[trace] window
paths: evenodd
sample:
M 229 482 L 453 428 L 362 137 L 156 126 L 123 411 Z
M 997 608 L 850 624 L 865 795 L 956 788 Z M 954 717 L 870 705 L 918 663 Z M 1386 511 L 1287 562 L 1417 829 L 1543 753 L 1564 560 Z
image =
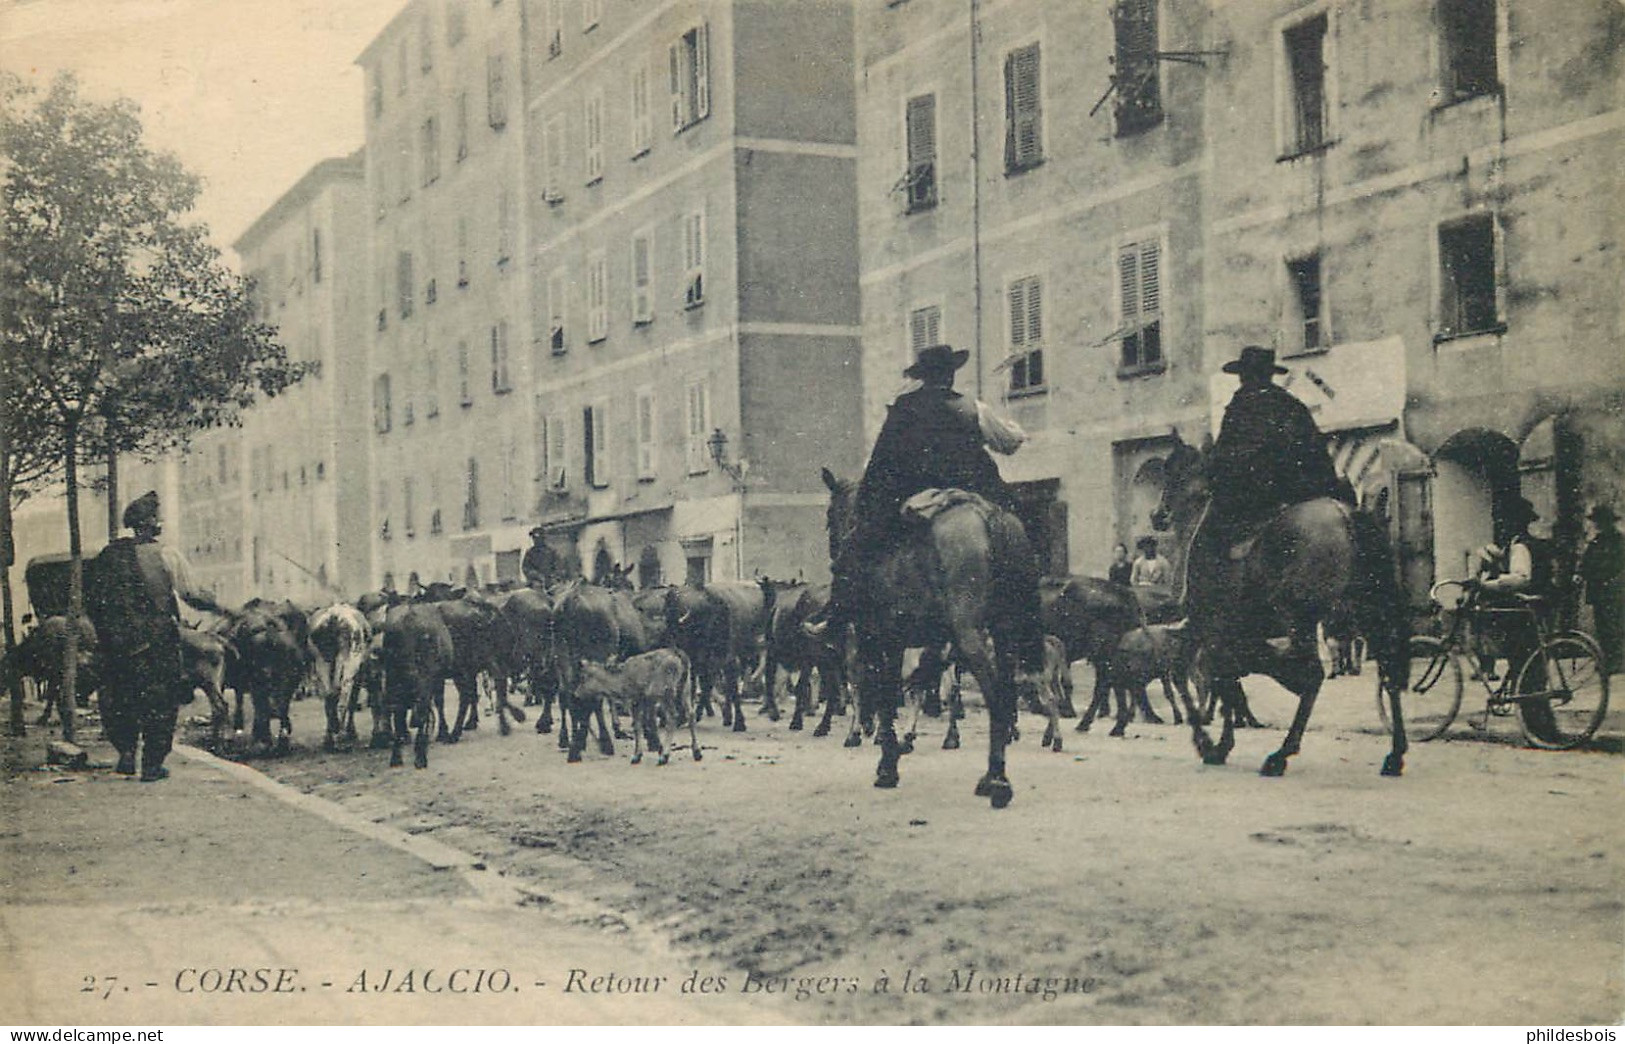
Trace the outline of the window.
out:
M 1287 77 L 1285 147 L 1288 156 L 1319 149 L 1328 143 L 1327 70 L 1325 55 L 1328 21 L 1324 12 L 1283 30 L 1282 37 Z
M 1039 44 L 1035 43 L 1011 52 L 1006 58 L 1004 69 L 1006 101 L 1006 122 L 1005 165 L 1007 174 L 1034 168 L 1043 162 L 1041 112 L 1040 55 Z
M 1120 343 L 1119 373 L 1123 375 L 1161 371 L 1164 366 L 1161 332 L 1160 240 L 1153 239 L 1119 246 L 1117 257 Z
M 427 282 L 425 288 L 425 300 L 427 305 L 433 305 L 437 299 L 437 281 L 434 277 L 430 277 Z
M 1126 136 L 1151 128 L 1163 120 L 1157 55 L 1158 47 L 1157 0 L 1118 0 L 1113 9 L 1115 44 L 1115 103 L 1116 135 Z
M 467 91 L 457 93 L 456 102 L 456 160 L 460 162 L 467 158 L 469 153 L 468 112 L 468 100 Z
M 509 369 L 509 349 L 508 322 L 504 319 L 491 327 L 490 334 L 491 358 L 491 376 L 492 392 L 499 394 L 511 391 L 511 385 Z
M 1288 323 L 1286 345 L 1290 351 L 1311 352 L 1329 345 L 1324 324 L 1321 258 L 1318 253 L 1286 261 L 1290 293 L 1288 299 Z
M 708 440 L 712 429 L 708 386 L 704 380 L 689 383 L 686 390 L 686 438 L 685 453 L 687 468 L 690 475 L 704 474 L 710 469 Z
M 549 331 L 548 337 L 550 353 L 556 356 L 565 354 L 568 348 L 566 325 L 566 302 L 567 288 L 564 270 L 556 270 L 548 277 Z
M 565 123 L 562 114 L 556 113 L 547 118 L 544 129 L 545 171 L 543 199 L 551 205 L 562 203 L 565 197 L 563 190 L 566 146 Z
M 905 124 L 907 160 L 906 184 L 907 190 L 907 211 L 911 213 L 936 207 L 937 201 L 936 158 L 936 100 L 933 93 L 910 98 L 907 103 Z
M 588 296 L 587 341 L 593 343 L 605 340 L 608 331 L 607 262 L 604 252 L 598 251 L 588 257 Z
M 493 129 L 500 130 L 505 127 L 507 116 L 507 102 L 504 72 L 504 54 L 491 54 L 487 58 L 488 123 Z
M 412 316 L 416 290 L 413 274 L 413 260 L 411 252 L 398 252 L 397 263 L 397 291 L 399 314 L 404 319 Z
M 685 32 L 670 48 L 669 57 L 673 131 L 680 131 L 707 117 L 709 113 L 708 27 L 702 25 Z
M 585 478 L 588 484 L 595 488 L 606 488 L 609 483 L 607 447 L 606 403 L 601 401 L 583 409 Z
M 467 341 L 460 341 L 457 350 L 457 356 L 459 380 L 459 402 L 464 407 L 469 407 L 473 404 L 472 388 L 470 376 L 471 366 L 470 352 Z
M 652 143 L 652 112 L 651 108 L 649 66 L 640 61 L 633 69 L 631 75 L 630 102 L 632 141 L 632 156 L 636 158 L 648 152 Z
M 603 175 L 603 126 L 604 96 L 602 92 L 595 92 L 586 99 L 584 105 L 584 157 L 585 179 L 587 184 L 592 184 L 601 180 Z
M 456 221 L 458 287 L 467 287 L 469 283 L 467 263 L 468 243 L 468 227 L 466 215 L 459 214 Z
M 317 228 L 312 231 L 312 278 L 314 283 L 321 284 L 323 277 L 322 244 L 321 230 Z
M 598 25 L 602 17 L 602 0 L 582 0 L 582 26 L 583 32 L 590 31 Z
M 1442 92 L 1445 102 L 1453 102 L 1499 90 L 1496 0 L 1439 0 L 1440 48 L 1443 65 Z
M 447 11 L 447 38 L 448 46 L 455 46 L 466 36 L 466 10 L 464 0 L 449 0 Z
M 943 343 L 941 339 L 941 308 L 935 304 L 915 309 L 909 315 L 909 332 L 910 364 L 919 352 L 929 346 Z
M 683 215 L 684 265 L 684 303 L 686 308 L 694 308 L 704 303 L 705 260 L 705 215 L 703 209 Z
M 1044 383 L 1043 360 L 1043 301 L 1042 280 L 1035 275 L 1013 281 L 1009 286 L 1007 296 L 1010 336 L 1009 358 L 1010 374 L 1010 392 L 1015 393 L 1043 388 Z
M 372 115 L 376 119 L 381 117 L 384 111 L 385 99 L 385 86 L 383 80 L 383 70 L 381 66 L 372 70 L 372 75 L 370 87 L 370 107 Z
M 434 183 L 439 177 L 439 141 L 437 120 L 431 116 L 424 123 L 421 130 L 421 149 L 423 160 L 422 183 L 425 188 Z
M 388 374 L 379 374 L 374 381 L 374 394 L 373 398 L 375 431 L 380 434 L 391 431 L 390 380 Z
M 499 191 L 497 203 L 497 213 L 498 236 L 496 256 L 497 266 L 505 266 L 510 262 L 513 250 L 514 228 L 514 217 L 511 192 L 505 187 Z
M 653 321 L 652 284 L 652 231 L 641 230 L 633 235 L 630 268 L 632 276 L 632 299 L 631 304 L 632 320 L 635 325 L 644 325 Z
M 404 366 L 398 388 L 394 389 L 399 392 L 399 396 L 401 403 L 401 422 L 403 427 L 413 425 L 415 418 L 415 404 L 413 398 L 410 378 L 414 375 L 415 365 L 408 364 Z
M 414 485 L 412 475 L 403 476 L 402 482 L 403 502 L 402 521 L 404 535 L 408 538 L 415 536 Z
M 398 196 L 398 202 L 403 204 L 412 198 L 411 186 L 415 181 L 413 167 L 413 144 L 409 137 L 402 141 L 397 158 L 398 168 L 396 179 L 399 185 Z
M 380 521 L 380 534 L 383 539 L 389 539 L 390 535 L 389 510 L 390 505 L 389 484 L 387 480 L 380 478 L 378 482 L 375 508 L 375 512 Z M 255 550 L 257 559 L 259 552 L 260 538 L 255 536 Z
M 438 392 L 438 351 L 431 349 L 425 357 L 424 374 L 424 414 L 426 419 L 437 417 L 440 411 Z
M 1490 215 L 1476 215 L 1465 219 L 1441 225 L 1438 232 L 1441 298 L 1439 328 L 1435 339 L 1445 339 L 1505 329 L 1500 319 L 1496 288 L 1496 250 L 1494 220 Z
M 637 478 L 648 482 L 656 477 L 655 402 L 653 389 L 648 387 L 639 388 L 636 395 L 637 453 Z
M 538 442 L 541 465 L 540 472 L 549 489 L 554 492 L 565 492 L 568 487 L 568 479 L 565 444 L 566 433 L 563 414 L 548 414 L 543 421 Z
M 419 30 L 420 40 L 420 71 L 425 74 L 431 71 L 433 67 L 433 39 L 430 20 L 426 15 L 421 21 Z
M 708 540 L 703 548 L 692 548 L 685 546 L 685 564 L 686 572 L 685 581 L 689 586 L 703 587 L 710 583 L 712 576 L 712 558 L 710 545 Z
M 463 506 L 462 526 L 464 530 L 476 529 L 480 525 L 478 459 L 470 456 L 466 461 L 465 482 L 465 498 Z
M 547 53 L 549 58 L 556 58 L 562 54 L 563 25 L 564 21 L 563 6 L 563 0 L 549 0 L 548 6 L 547 29 Z
M 518 442 L 511 433 L 505 433 L 502 438 L 501 447 L 501 499 L 500 512 L 502 520 L 506 522 L 515 520 L 520 516 L 519 499 L 519 449 Z

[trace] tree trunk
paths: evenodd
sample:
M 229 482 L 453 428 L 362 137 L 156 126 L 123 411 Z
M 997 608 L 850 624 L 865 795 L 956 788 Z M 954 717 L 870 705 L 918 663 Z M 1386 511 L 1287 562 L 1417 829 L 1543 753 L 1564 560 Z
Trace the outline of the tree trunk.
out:
M 118 451 L 110 447 L 107 452 L 106 469 L 106 481 L 108 541 L 116 540 L 120 536 L 121 528 L 121 520 L 119 506 L 118 475 L 117 465 L 118 461 Z
M 70 571 L 68 616 L 61 692 L 59 696 L 63 741 L 74 743 L 75 719 L 77 704 L 77 667 L 79 636 L 78 622 L 83 614 L 83 567 L 78 506 L 77 431 L 70 426 L 65 439 L 65 476 L 70 552 Z
M 9 660 L 16 645 L 13 594 L 9 572 L 15 563 L 15 549 L 11 500 L 12 489 L 11 456 L 11 440 L 8 410 L 10 389 L 6 380 L 5 367 L 0 364 L 0 601 L 3 605 L 4 657 Z M 26 731 L 23 707 L 23 694 L 20 674 L 7 669 L 5 680 L 9 693 L 10 708 L 8 734 L 21 737 Z
M 8 668 L 6 672 L 5 683 L 9 691 L 9 711 L 8 735 L 15 736 L 26 735 L 21 674 Z M 7 567 L 0 567 L 0 600 L 3 604 L 4 653 L 8 660 L 16 646 L 14 623 L 14 603 L 8 563 Z M 0 496 L 9 495 L 4 491 L 0 491 Z M 4 506 L 0 510 L 8 510 Z

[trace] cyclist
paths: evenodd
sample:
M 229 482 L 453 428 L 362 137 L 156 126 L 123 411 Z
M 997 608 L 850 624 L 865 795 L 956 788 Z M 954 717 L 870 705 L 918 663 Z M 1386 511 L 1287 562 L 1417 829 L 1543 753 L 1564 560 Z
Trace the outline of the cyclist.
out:
M 1530 523 L 1539 518 L 1532 504 L 1521 495 L 1505 502 L 1496 520 L 1500 539 L 1480 551 L 1479 576 L 1469 583 L 1481 592 L 1480 604 L 1482 608 L 1512 610 L 1494 615 L 1497 631 L 1507 658 L 1509 672 L 1514 672 L 1538 646 L 1539 639 L 1535 624 L 1528 611 L 1531 606 L 1521 596 L 1544 595 L 1548 570 L 1540 568 L 1533 540 L 1528 531 Z M 1481 656 L 1481 669 L 1493 680 L 1492 663 Z

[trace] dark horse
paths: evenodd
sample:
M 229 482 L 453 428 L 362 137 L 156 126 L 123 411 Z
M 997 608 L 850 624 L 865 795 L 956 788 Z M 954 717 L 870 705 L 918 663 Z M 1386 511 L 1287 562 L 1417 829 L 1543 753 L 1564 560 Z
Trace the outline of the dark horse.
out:
M 1020 607 L 1021 591 L 1036 588 L 1036 564 L 1024 531 L 1014 515 L 974 503 L 961 503 L 944 509 L 907 544 L 880 555 L 861 582 L 854 614 L 859 701 L 864 710 L 877 716 L 877 740 L 882 750 L 875 786 L 893 788 L 899 781 L 898 762 L 904 750 L 894 730 L 904 649 L 952 644 L 984 695 L 990 718 L 988 768 L 975 790 L 999 809 L 1008 805 L 1014 793 L 1006 774 L 1005 753 L 1016 721 L 1018 652 L 1030 644 L 1035 657 L 1042 656 L 1042 636 L 1037 632 L 1036 606 Z M 832 562 L 854 529 L 855 483 L 839 480 L 825 468 L 821 474 L 832 495 L 826 519 Z
M 1233 747 L 1235 718 L 1242 697 L 1240 677 L 1263 672 L 1298 696 L 1299 705 L 1281 748 L 1267 756 L 1260 771 L 1268 777 L 1284 774 L 1289 756 L 1297 753 L 1323 679 L 1316 643 L 1316 624 L 1350 619 L 1375 650 L 1392 713 L 1392 748 L 1382 765 L 1382 775 L 1400 776 L 1407 744 L 1400 711 L 1400 694 L 1408 670 L 1407 627 L 1387 538 L 1374 519 L 1335 499 L 1319 498 L 1283 508 L 1255 534 L 1238 560 L 1226 549 L 1216 549 L 1199 561 L 1201 550 L 1190 546 L 1208 501 L 1200 451 L 1178 440 L 1166 466 L 1164 496 L 1151 521 L 1159 531 L 1173 527 L 1188 549 L 1186 602 L 1191 628 L 1224 713 L 1222 739 L 1214 746 L 1186 697 L 1194 741 L 1205 763 L 1222 765 Z

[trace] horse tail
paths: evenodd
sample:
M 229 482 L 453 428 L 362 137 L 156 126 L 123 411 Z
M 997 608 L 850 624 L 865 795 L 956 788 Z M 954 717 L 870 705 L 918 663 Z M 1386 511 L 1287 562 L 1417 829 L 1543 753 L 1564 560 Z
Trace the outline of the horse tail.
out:
M 1390 542 L 1376 519 L 1364 512 L 1349 509 L 1349 523 L 1356 550 L 1356 560 L 1362 586 L 1361 627 L 1372 644 L 1386 685 L 1402 688 L 1409 684 L 1409 617 L 1396 576 L 1396 570 Z
M 992 608 L 1004 634 L 1011 640 L 1016 661 L 1022 671 L 1036 673 L 1042 670 L 1044 659 L 1044 646 L 1039 597 L 1039 565 L 1030 541 L 1018 518 L 1008 511 L 992 512 L 988 520 L 992 570 L 994 585 Z

